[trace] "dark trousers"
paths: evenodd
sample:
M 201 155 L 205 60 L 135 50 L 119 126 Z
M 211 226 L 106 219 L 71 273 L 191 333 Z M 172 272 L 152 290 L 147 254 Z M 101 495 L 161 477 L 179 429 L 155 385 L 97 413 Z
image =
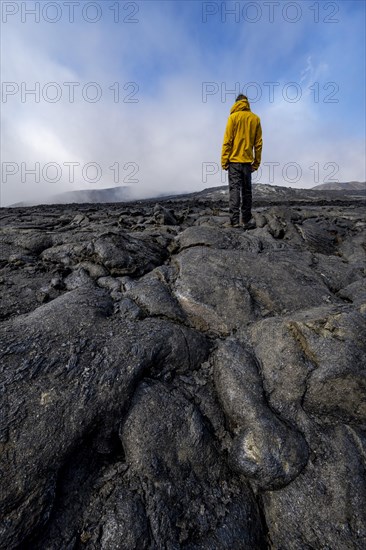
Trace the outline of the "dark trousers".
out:
M 228 168 L 229 180 L 229 203 L 230 219 L 232 224 L 236 224 L 240 222 L 240 211 L 242 216 L 242 222 L 247 223 L 251 218 L 252 196 L 252 191 L 251 176 L 252 172 L 250 163 L 230 163 Z

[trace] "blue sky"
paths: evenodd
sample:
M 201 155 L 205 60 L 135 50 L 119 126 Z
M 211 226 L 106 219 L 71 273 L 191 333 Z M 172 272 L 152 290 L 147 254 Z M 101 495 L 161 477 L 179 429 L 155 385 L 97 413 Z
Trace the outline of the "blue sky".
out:
M 70 190 L 128 185 L 137 198 L 163 193 L 178 193 L 226 183 L 226 174 L 220 170 L 221 145 L 227 119 L 236 92 L 246 92 L 251 100 L 251 109 L 261 117 L 264 140 L 262 165 L 253 181 L 296 187 L 310 187 L 333 178 L 340 181 L 365 180 L 365 6 L 364 0 L 316 1 L 241 1 L 217 2 L 154 0 L 128 2 L 112 0 L 73 2 L 74 20 L 70 21 L 70 2 L 2 1 L 1 75 L 2 81 L 1 115 L 2 161 L 1 206 L 24 200 L 41 200 L 48 195 Z M 25 92 L 32 89 L 39 90 L 39 97 Z M 70 99 L 71 86 L 74 91 L 74 101 Z

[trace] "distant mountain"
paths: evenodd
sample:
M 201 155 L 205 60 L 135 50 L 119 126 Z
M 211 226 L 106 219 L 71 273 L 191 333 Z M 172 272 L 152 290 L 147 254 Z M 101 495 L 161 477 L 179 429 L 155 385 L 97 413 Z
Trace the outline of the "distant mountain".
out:
M 49 198 L 52 199 L 57 203 L 104 203 L 126 201 L 131 198 L 131 191 L 129 187 L 125 186 L 118 186 L 118 187 L 99 189 L 95 189 L 81 190 L 65 192 Z
M 118 187 L 99 189 L 93 189 L 70 191 L 61 193 L 44 198 L 42 200 L 34 201 L 21 202 L 11 205 L 12 207 L 31 206 L 39 204 L 57 204 L 88 203 L 102 203 L 125 202 L 131 200 L 131 189 L 126 186 L 118 186 Z
M 366 182 L 349 182 L 345 183 L 326 183 L 307 189 L 279 186 L 263 183 L 253 183 L 253 195 L 255 200 L 278 202 L 296 200 L 318 200 L 321 195 L 330 199 L 330 195 L 337 195 L 332 198 L 339 198 L 338 194 L 342 194 L 349 196 L 366 194 Z M 40 200 L 26 201 L 10 205 L 12 207 L 19 207 L 40 205 L 84 203 L 95 204 L 116 203 L 120 202 L 124 203 L 142 199 L 136 199 L 132 188 L 125 186 L 119 186 L 111 188 L 80 190 L 65 192 L 47 197 Z M 163 193 L 145 197 L 146 200 L 178 200 L 196 199 L 212 201 L 223 199 L 228 200 L 229 190 L 228 185 L 223 185 L 187 193 L 173 194 Z
M 331 182 L 318 185 L 312 188 L 316 190 L 347 190 L 345 191 L 352 190 L 359 190 L 366 191 L 366 182 L 351 181 L 353 182 Z
M 229 185 L 224 185 L 207 188 L 197 191 L 173 195 L 164 195 L 163 199 L 185 200 L 191 198 L 195 198 L 207 200 L 211 200 L 228 199 L 229 193 Z M 301 189 L 293 189 L 285 187 L 262 183 L 254 183 L 252 187 L 254 198 L 263 198 L 274 199 L 282 197 L 286 197 L 299 194 L 305 193 L 308 191 Z
M 357 182 L 352 182 L 352 184 L 358 184 L 358 187 L 353 188 L 350 184 L 341 184 L 348 186 L 335 189 L 321 186 L 314 188 L 294 188 L 262 183 L 254 183 L 252 187 L 253 191 L 253 197 L 255 201 L 277 203 L 292 201 L 317 201 L 321 198 L 325 200 L 338 200 L 342 197 L 346 198 L 357 197 L 366 195 L 366 191 L 365 184 Z M 190 193 L 173 196 L 168 196 L 163 198 L 178 200 L 184 200 L 192 198 L 203 200 L 213 201 L 223 199 L 228 200 L 229 190 L 228 185 L 213 187 Z

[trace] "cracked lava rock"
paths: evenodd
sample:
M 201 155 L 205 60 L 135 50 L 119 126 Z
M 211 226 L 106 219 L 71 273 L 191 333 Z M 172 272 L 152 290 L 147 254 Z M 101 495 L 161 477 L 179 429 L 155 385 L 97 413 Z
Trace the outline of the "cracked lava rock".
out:
M 366 377 L 365 207 L 362 200 L 341 195 L 304 200 L 300 197 L 254 200 L 255 230 L 229 229 L 227 201 L 221 194 L 201 195 L 130 203 L 53 205 L 1 209 L 0 281 L 1 293 L 0 549 L 47 550 L 184 549 L 188 550 L 291 549 L 360 549 L 366 547 Z

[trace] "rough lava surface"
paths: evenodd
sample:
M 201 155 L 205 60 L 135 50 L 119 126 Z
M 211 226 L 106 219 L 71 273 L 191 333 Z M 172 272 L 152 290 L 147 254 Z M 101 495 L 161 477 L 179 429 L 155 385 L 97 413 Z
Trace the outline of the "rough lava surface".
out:
M 366 545 L 366 326 L 365 253 L 366 231 L 364 199 L 341 194 L 302 196 L 267 191 L 254 199 L 255 230 L 228 228 L 227 196 L 221 191 L 154 201 L 129 203 L 53 205 L 1 209 L 0 240 L 1 333 L 0 398 L 0 548 L 6 550 L 136 549 L 237 550 L 365 549 Z

